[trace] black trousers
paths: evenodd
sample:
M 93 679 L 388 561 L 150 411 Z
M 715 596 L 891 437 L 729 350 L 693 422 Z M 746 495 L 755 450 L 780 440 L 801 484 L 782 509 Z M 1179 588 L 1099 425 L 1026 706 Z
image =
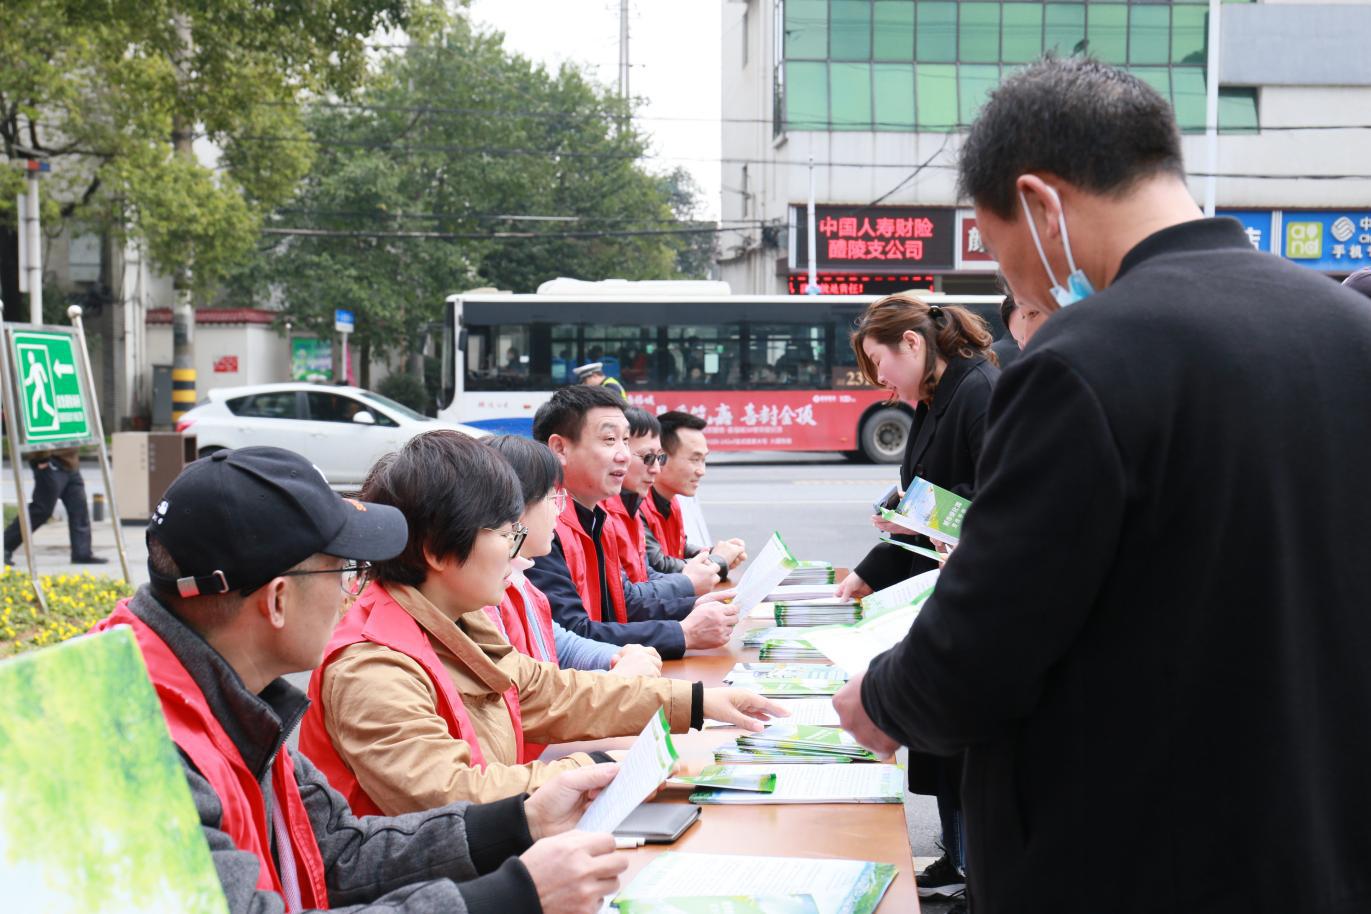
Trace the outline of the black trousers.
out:
M 71 557 L 74 561 L 92 555 L 91 526 L 84 482 L 79 470 L 68 470 L 54 460 L 47 460 L 42 467 L 36 463 L 29 464 L 34 474 L 34 488 L 28 509 L 31 529 L 36 530 L 51 518 L 56 502 L 61 499 L 68 517 Z M 22 533 L 18 516 L 5 528 L 3 546 L 6 557 L 10 556 L 22 542 Z

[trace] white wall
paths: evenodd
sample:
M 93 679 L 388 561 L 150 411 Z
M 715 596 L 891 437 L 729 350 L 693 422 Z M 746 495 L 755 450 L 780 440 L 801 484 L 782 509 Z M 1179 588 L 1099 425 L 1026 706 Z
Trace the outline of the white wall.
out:
M 254 324 L 211 325 L 197 324 L 195 329 L 196 383 L 197 398 L 216 388 L 276 382 L 289 380 L 289 352 L 285 338 L 276 334 L 270 325 Z M 170 324 L 149 325 L 147 333 L 149 365 L 171 365 L 173 356 L 172 328 Z M 226 355 L 236 355 L 238 360 L 237 372 L 214 372 L 215 361 Z

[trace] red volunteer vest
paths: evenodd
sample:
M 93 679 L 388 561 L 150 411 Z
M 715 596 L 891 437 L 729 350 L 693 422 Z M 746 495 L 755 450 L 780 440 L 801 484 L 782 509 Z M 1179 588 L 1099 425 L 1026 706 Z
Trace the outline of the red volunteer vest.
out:
M 537 630 L 546 646 L 548 655 L 544 657 L 538 648 L 539 641 L 530 625 L 528 607 L 525 602 L 524 595 L 517 583 L 511 583 L 499 608 L 500 620 L 513 647 L 536 660 L 554 663 L 558 663 L 550 605 L 545 595 L 525 579 L 524 584 L 532 604 L 532 614 L 536 619 Z
M 672 496 L 671 501 L 672 509 L 670 517 L 666 517 L 658 510 L 652 492 L 643 500 L 640 511 L 650 527 L 664 553 L 672 557 L 685 560 L 686 537 L 684 527 L 684 521 L 679 500 Z
M 405 655 L 419 664 L 431 681 L 438 695 L 436 712 L 447 724 L 450 735 L 469 744 L 473 765 L 484 770 L 486 763 L 477 736 L 460 696 L 422 628 L 381 584 L 369 583 L 335 630 L 320 666 L 312 673 L 308 693 L 312 703 L 301 724 L 300 749 L 326 776 L 332 787 L 344 795 L 355 815 L 379 815 L 383 812 L 361 787 L 348 765 L 337 752 L 325 728 L 322 695 L 322 677 L 329 664 L 349 645 L 364 642 L 376 643 Z M 523 763 L 525 751 L 517 687 L 511 686 L 503 696 L 510 715 L 515 735 L 519 761 Z
M 635 583 L 642 583 L 648 581 L 648 574 L 646 556 L 646 533 L 641 520 L 629 514 L 620 497 L 613 497 L 603 503 L 607 513 L 606 530 L 612 529 L 615 536 L 623 570 L 628 574 L 629 580 Z
M 582 528 L 576 513 L 576 503 L 569 498 L 557 522 L 556 531 L 574 585 L 590 618 L 595 621 L 604 621 L 604 609 L 601 605 L 601 590 L 598 565 L 595 556 L 595 545 L 590 536 Z M 617 537 L 610 529 L 610 518 L 606 517 L 605 528 L 600 538 L 614 620 L 625 624 L 627 616 L 619 570 L 621 566 Z
M 258 783 L 188 671 L 164 641 L 128 608 L 128 598 L 119 602 L 114 612 L 91 629 L 100 632 L 117 625 L 131 626 L 159 698 L 172 740 L 190 759 L 218 796 L 223 811 L 220 829 L 228 834 L 237 849 L 254 854 L 260 863 L 256 889 L 284 895 L 277 867 L 270 851 L 272 827 L 267 818 L 265 798 Z M 289 751 L 280 751 L 271 768 L 272 787 L 285 819 L 298 874 L 303 909 L 329 908 L 324 864 L 295 777 Z

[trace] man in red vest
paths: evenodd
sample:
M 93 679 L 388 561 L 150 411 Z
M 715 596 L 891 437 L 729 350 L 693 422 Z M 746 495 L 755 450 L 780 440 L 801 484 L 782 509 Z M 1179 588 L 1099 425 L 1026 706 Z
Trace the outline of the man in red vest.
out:
M 647 524 L 646 548 L 649 566 L 662 573 L 682 571 L 688 561 L 704 555 L 718 567 L 721 579 L 727 579 L 729 571 L 746 560 L 745 545 L 741 539 L 721 540 L 708 550 L 687 542 L 684 519 L 679 496 L 694 497 L 706 472 L 706 462 L 709 451 L 704 430 L 707 426 L 706 420 L 682 411 L 669 411 L 658 416 L 662 449 L 667 458 L 652 485 L 650 496 L 643 500 L 642 512 Z
M 534 416 L 534 438 L 547 444 L 563 463 L 566 488 L 571 496 L 558 522 L 552 553 L 538 558 L 525 576 L 548 597 L 555 620 L 564 627 L 595 640 L 619 644 L 639 643 L 654 647 L 664 659 L 681 658 L 687 649 L 708 649 L 726 644 L 738 617 L 736 608 L 687 593 L 693 605 L 679 622 L 670 617 L 631 618 L 625 591 L 634 586 L 622 572 L 617 537 L 606 531 L 607 514 L 601 503 L 620 494 L 630 458 L 629 429 L 622 400 L 603 388 L 579 386 L 558 389 Z
M 309 702 L 281 676 L 318 666 L 335 624 L 364 581 L 367 563 L 395 557 L 407 544 L 407 522 L 395 508 L 342 499 L 307 460 L 284 449 L 256 447 L 220 452 L 189 465 L 166 492 L 147 529 L 150 581 L 95 628 L 129 625 L 135 633 L 183 764 L 231 912 L 295 911 L 366 905 L 402 912 L 595 912 L 625 867 L 610 836 L 571 832 L 590 796 L 612 779 L 616 766 L 600 765 L 566 773 L 529 797 L 480 805 L 460 803 L 397 818 L 357 817 L 311 763 L 285 745 Z
M 660 445 L 661 427 L 656 417 L 639 407 L 627 407 L 624 412 L 629 424 L 630 445 L 630 459 L 620 495 L 602 502 L 619 541 L 620 558 L 624 570 L 631 582 L 641 583 L 660 578 L 664 573 L 648 567 L 646 553 L 647 526 L 641 512 L 643 502 L 649 495 L 653 483 L 667 459 Z M 691 581 L 696 595 L 708 594 L 720 580 L 720 568 L 704 554 L 684 564 L 678 573 L 683 574 Z

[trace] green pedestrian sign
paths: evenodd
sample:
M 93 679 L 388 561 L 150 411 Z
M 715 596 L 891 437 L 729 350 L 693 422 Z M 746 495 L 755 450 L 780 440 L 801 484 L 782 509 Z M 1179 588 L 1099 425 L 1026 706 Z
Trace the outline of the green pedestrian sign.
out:
M 17 399 L 16 408 L 22 418 L 20 425 L 23 448 L 84 443 L 94 439 L 90 412 L 83 385 L 74 336 L 64 328 L 25 330 L 15 328 L 8 331 Z

